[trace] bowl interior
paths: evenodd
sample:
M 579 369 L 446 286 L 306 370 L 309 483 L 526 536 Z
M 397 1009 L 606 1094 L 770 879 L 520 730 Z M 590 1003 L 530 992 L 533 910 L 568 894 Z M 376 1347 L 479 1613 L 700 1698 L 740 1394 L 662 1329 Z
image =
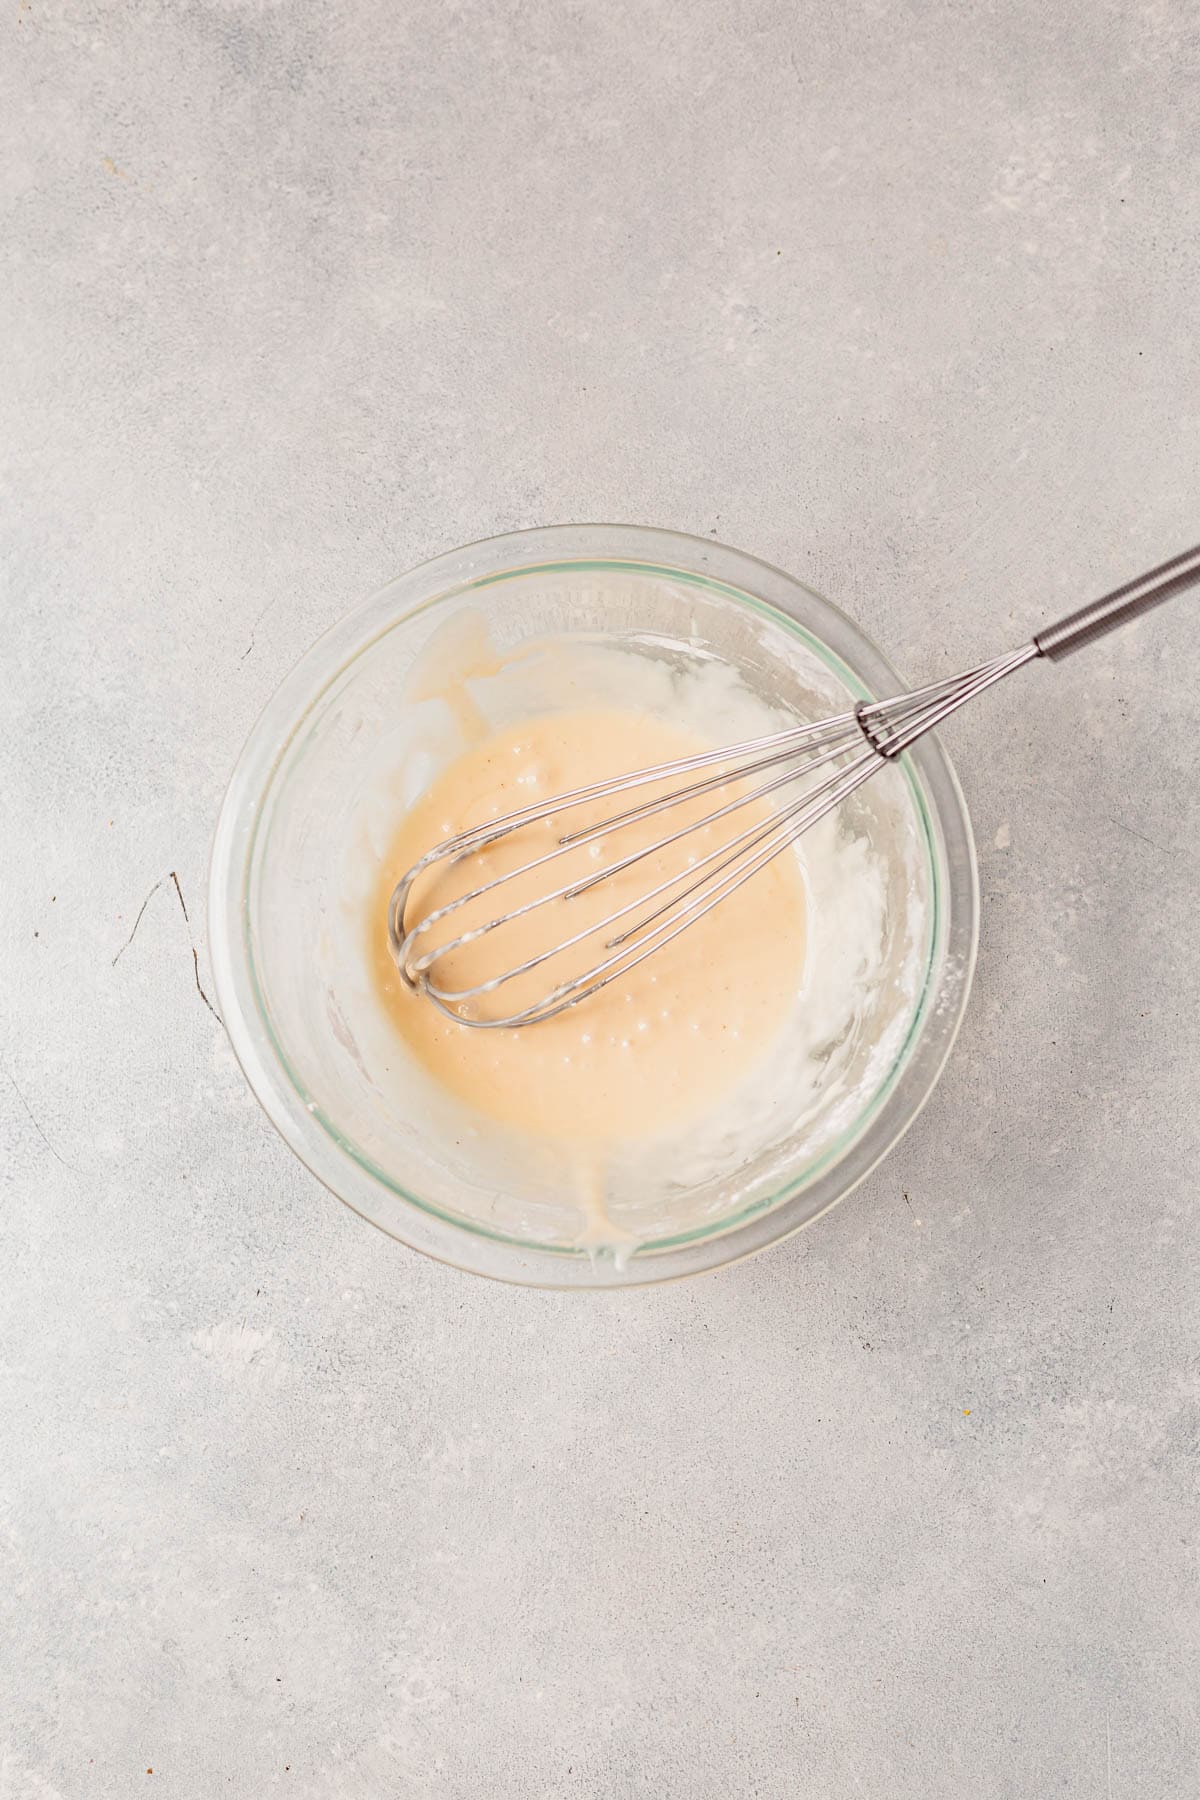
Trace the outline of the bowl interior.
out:
M 589 1234 L 569 1149 L 520 1141 L 449 1102 L 409 1058 L 375 1000 L 367 972 L 367 909 L 384 851 L 402 810 L 460 748 L 472 720 L 495 726 L 560 707 L 615 704 L 660 711 L 717 743 L 840 711 L 895 684 L 876 653 L 833 608 L 780 575 L 708 545 L 691 566 L 655 533 L 655 560 L 623 532 L 624 554 L 579 554 L 579 542 L 481 547 L 395 583 L 308 654 L 259 724 L 236 775 L 218 833 L 213 876 L 213 957 L 233 1040 L 256 1090 L 291 1143 L 341 1196 L 407 1242 L 486 1273 L 586 1284 L 649 1279 L 726 1260 L 812 1217 L 863 1173 L 914 1113 L 940 1066 L 964 1002 L 974 941 L 973 858 L 958 790 L 937 745 L 882 771 L 828 823 L 824 842 L 804 847 L 811 929 L 805 985 L 787 1040 L 724 1109 L 688 1129 L 614 1151 L 604 1170 L 603 1212 L 617 1230 L 609 1246 Z M 864 909 L 848 940 L 846 907 Z

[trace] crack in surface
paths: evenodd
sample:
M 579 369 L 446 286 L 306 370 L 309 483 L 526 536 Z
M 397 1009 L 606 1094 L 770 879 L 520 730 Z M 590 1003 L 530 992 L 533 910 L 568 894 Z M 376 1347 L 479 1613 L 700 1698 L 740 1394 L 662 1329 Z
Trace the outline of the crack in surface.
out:
M 194 976 L 196 989 L 204 1005 L 217 1022 L 223 1026 L 223 1021 L 205 992 L 200 979 L 197 947 L 192 943 L 191 950 L 194 967 Z
M 251 626 L 249 642 L 239 661 L 244 662 L 255 648 L 256 632 L 266 615 L 277 602 L 278 595 L 265 603 L 256 616 Z
M 129 936 L 113 958 L 111 966 L 115 967 L 121 957 L 132 942 L 147 908 L 153 897 L 168 880 L 172 883 L 183 915 L 193 962 L 195 987 L 204 1005 L 217 1022 L 223 1026 L 223 1020 L 205 991 L 201 981 L 197 947 L 191 933 L 190 917 L 177 872 L 173 868 L 155 883 L 142 903 Z
M 185 920 L 190 925 L 190 919 L 176 871 L 172 870 L 168 876 L 174 885 Z
M 43 1144 L 59 1164 L 70 1171 L 83 1175 L 83 1171 L 75 1164 L 71 1162 L 58 1151 L 48 1137 L 29 1104 L 22 1090 L 7 1065 L 0 1063 L 0 1068 L 11 1086 L 35 1131 Z
M 111 966 L 115 968 L 120 959 L 128 948 L 137 932 L 144 914 L 152 898 L 162 885 L 165 877 L 160 877 L 153 886 L 144 899 L 138 912 L 129 935 L 112 959 Z
M 223 1027 L 223 1020 L 210 1000 L 201 984 L 197 948 L 191 935 L 190 919 L 176 870 L 170 870 L 170 878 L 174 886 L 185 921 L 193 962 L 196 989 L 204 1005 L 217 1022 Z

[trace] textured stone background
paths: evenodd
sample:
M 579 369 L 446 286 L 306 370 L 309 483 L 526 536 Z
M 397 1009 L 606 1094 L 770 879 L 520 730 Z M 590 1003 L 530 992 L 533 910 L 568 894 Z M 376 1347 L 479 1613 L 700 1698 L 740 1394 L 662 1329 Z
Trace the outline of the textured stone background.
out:
M 1198 12 L 1190 2 L 677 0 L 344 0 L 344 4 L 5 0 L 0 26 L 3 615 L 0 637 L 0 1795 L 5 1800 L 669 1797 L 673 1800 L 1193 1800 L 1200 1788 L 1197 965 L 1199 598 L 1057 670 L 1035 669 L 949 733 L 978 826 L 985 905 L 979 978 L 960 1046 L 932 1103 L 898 1153 L 832 1218 L 754 1263 L 680 1289 L 595 1299 L 507 1291 L 428 1264 L 370 1230 L 316 1187 L 270 1133 L 203 999 L 205 855 L 224 780 L 257 709 L 311 637 L 386 576 L 468 537 L 555 519 L 618 517 L 713 533 L 783 564 L 851 609 L 915 678 L 992 650 L 1200 536 Z

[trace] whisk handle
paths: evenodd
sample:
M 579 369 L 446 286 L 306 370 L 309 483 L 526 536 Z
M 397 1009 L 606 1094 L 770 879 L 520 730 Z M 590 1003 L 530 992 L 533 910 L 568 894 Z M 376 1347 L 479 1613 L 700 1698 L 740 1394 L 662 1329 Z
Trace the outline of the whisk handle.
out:
M 1034 635 L 1033 643 L 1040 654 L 1052 660 L 1061 659 L 1200 582 L 1200 549 L 1198 545 L 1087 605 Z

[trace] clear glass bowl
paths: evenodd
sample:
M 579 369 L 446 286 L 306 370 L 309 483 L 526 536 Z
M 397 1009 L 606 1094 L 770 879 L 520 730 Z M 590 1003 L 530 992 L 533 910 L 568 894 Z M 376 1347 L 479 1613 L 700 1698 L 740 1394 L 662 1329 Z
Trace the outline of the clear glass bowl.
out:
M 243 749 L 220 814 L 212 857 L 208 921 L 215 982 L 228 1034 L 254 1093 L 291 1149 L 339 1198 L 401 1242 L 466 1270 L 523 1284 L 603 1288 L 677 1278 L 736 1260 L 808 1224 L 861 1181 L 916 1117 L 944 1065 L 965 1008 L 975 959 L 978 899 L 973 840 L 963 798 L 947 756 L 933 735 L 863 789 L 850 823 L 891 857 L 879 996 L 839 1108 L 797 1107 L 797 1129 L 758 1147 L 736 1167 L 696 1173 L 685 1157 L 659 1176 L 656 1223 L 630 1257 L 594 1253 L 573 1242 L 563 1165 L 522 1163 L 501 1140 L 452 1129 L 411 1071 L 397 1072 L 394 1042 L 368 1018 L 341 946 L 357 943 L 356 916 L 374 856 L 371 791 L 404 761 L 412 672 L 469 614 L 503 651 L 534 637 L 573 635 L 625 648 L 678 670 L 706 660 L 730 664 L 747 687 L 772 706 L 812 718 L 904 687 L 881 653 L 842 612 L 783 572 L 718 543 L 645 527 L 559 526 L 504 536 L 456 550 L 400 577 L 346 616 L 307 653 L 272 698 Z M 648 1205 L 635 1190 L 653 1155 L 627 1163 L 613 1207 Z M 904 987 L 898 973 L 903 955 L 916 976 Z

